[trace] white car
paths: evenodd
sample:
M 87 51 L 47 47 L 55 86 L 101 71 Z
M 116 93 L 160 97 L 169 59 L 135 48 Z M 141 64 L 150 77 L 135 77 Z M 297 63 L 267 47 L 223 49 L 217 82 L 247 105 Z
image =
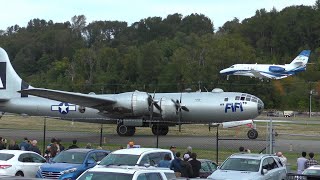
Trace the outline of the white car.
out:
M 123 149 L 115 151 L 114 151 L 104 158 L 101 161 L 98 166 L 119 165 L 126 165 L 133 166 L 138 165 L 143 166 L 147 164 L 152 166 L 156 166 L 159 162 L 159 161 L 164 159 L 165 154 L 170 154 L 171 159 L 175 159 L 173 154 L 170 150 L 166 149 L 152 148 L 132 148 L 130 149 Z
M 103 180 L 107 179 L 114 180 L 167 180 L 176 178 L 174 171 L 171 170 L 167 168 L 146 167 L 130 166 L 110 166 L 106 167 L 95 167 L 86 171 L 76 179 L 79 180 Z
M 286 180 L 287 171 L 285 166 L 283 166 L 280 160 L 277 156 L 273 155 L 261 154 L 246 154 L 238 153 L 232 155 L 223 162 L 221 166 L 208 177 L 209 179 L 220 180 L 270 180 L 268 179 L 277 180 Z
M 320 176 L 320 165 L 315 165 L 311 166 L 304 170 L 302 174 L 305 175 L 309 175 Z
M 15 150 L 0 150 L 0 175 L 18 176 L 31 177 L 35 177 L 37 171 L 42 164 L 46 162 L 46 159 L 44 158 L 40 155 L 34 152 L 29 151 Z

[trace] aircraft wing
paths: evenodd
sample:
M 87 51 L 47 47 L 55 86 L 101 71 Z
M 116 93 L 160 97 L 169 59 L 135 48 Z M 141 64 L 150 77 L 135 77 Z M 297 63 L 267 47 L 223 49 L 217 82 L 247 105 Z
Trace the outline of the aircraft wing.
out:
M 108 106 L 109 106 L 113 104 L 117 102 L 113 99 L 105 97 L 101 97 L 94 95 L 85 94 L 72 92 L 61 91 L 48 89 L 38 88 L 34 88 L 30 89 L 25 89 L 18 92 L 25 94 L 32 95 L 49 99 L 64 102 L 80 105 L 85 107 L 89 107 L 101 110 Z
M 257 78 L 263 78 L 276 79 L 280 79 L 288 77 L 287 75 L 279 76 L 274 76 L 270 74 L 266 73 L 253 70 L 251 70 L 251 73 Z
M 257 78 L 267 78 L 265 77 L 269 78 L 271 78 L 263 74 L 258 71 L 254 70 L 251 70 L 251 73 Z

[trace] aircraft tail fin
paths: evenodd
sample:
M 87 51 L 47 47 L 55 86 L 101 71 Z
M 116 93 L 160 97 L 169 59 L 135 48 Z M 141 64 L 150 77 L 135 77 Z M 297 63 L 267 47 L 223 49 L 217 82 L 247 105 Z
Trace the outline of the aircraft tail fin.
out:
M 29 85 L 23 81 L 22 80 L 18 75 L 12 66 L 8 56 L 5 50 L 0 47 L 0 101 L 7 101 L 15 97 L 27 97 L 25 96 L 27 95 L 18 93 L 17 91 L 24 89 L 28 89 Z
M 304 66 L 308 63 L 309 58 L 311 51 L 312 50 L 303 50 L 290 64 L 290 65 L 295 67 Z

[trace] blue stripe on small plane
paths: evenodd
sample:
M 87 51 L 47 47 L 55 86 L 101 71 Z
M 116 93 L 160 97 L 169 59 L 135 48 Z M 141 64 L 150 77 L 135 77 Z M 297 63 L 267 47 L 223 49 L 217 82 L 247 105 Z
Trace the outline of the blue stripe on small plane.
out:
M 311 50 L 303 50 L 299 55 L 305 56 L 308 57 L 310 56 Z

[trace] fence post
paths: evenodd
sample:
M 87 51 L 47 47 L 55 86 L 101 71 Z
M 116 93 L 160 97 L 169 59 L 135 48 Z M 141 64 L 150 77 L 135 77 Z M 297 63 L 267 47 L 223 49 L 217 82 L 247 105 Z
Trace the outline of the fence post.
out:
M 217 127 L 216 132 L 216 162 L 218 165 L 219 158 L 218 154 L 219 150 L 219 131 L 218 127 L 219 129 L 219 124 L 217 124 L 216 129 Z

